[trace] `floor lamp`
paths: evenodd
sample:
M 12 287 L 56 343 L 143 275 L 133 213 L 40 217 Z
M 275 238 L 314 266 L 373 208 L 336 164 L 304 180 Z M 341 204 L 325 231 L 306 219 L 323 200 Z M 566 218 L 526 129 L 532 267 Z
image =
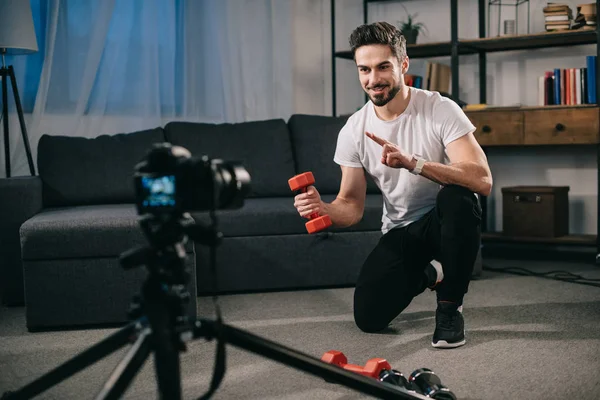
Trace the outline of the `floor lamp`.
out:
M 6 66 L 5 55 L 21 55 L 33 53 L 38 51 L 37 41 L 34 28 L 30 0 L 0 0 L 0 52 L 1 58 L 0 77 L 2 81 L 2 113 L 0 117 L 3 123 L 6 173 L 6 178 L 11 177 L 10 142 L 8 112 L 8 80 L 10 79 L 14 99 L 31 175 L 35 176 L 35 169 L 31 152 L 22 108 L 13 67 L 12 65 Z

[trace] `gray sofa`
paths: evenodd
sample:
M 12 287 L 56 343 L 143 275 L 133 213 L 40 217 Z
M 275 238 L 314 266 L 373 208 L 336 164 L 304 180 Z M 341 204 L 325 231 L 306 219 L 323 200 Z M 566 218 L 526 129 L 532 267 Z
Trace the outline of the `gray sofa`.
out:
M 93 139 L 44 135 L 38 143 L 38 176 L 0 179 L 0 273 L 4 304 L 25 304 L 28 330 L 60 329 L 70 327 L 124 323 L 128 320 L 127 311 L 132 298 L 137 293 L 146 274 L 145 267 L 125 271 L 119 264 L 119 255 L 130 248 L 148 243 L 139 226 L 134 203 L 133 173 L 135 164 L 141 160 L 154 143 L 165 141 L 186 147 L 194 154 L 241 162 L 251 175 L 252 187 L 243 207 L 235 210 L 219 210 L 216 214 L 224 238 L 217 251 L 217 293 L 226 293 L 350 286 L 355 283 L 362 263 L 381 236 L 382 197 L 376 185 L 369 179 L 364 217 L 360 223 L 347 229 L 332 229 L 312 235 L 306 233 L 303 219 L 297 214 L 287 180 L 298 173 L 312 170 L 316 179 L 316 185 L 325 201 L 333 200 L 338 191 L 341 175 L 339 167 L 332 161 L 338 133 L 347 118 L 304 115 L 293 115 L 288 122 L 280 119 L 232 124 L 212 124 L 172 122 L 161 128 L 125 134 L 105 135 Z M 192 270 L 190 315 L 195 316 L 197 297 L 216 293 L 209 275 L 209 247 L 189 242 L 186 246 L 188 267 Z M 209 221 L 207 212 L 192 212 L 191 216 L 201 224 Z

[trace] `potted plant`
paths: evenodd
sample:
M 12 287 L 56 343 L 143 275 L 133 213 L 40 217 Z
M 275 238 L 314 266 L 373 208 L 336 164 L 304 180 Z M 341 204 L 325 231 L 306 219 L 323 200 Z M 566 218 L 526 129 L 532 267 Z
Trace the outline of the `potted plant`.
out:
M 416 18 L 418 14 L 411 15 L 407 13 L 408 15 L 407 21 L 399 22 L 399 28 L 406 40 L 406 44 L 416 44 L 417 38 L 419 34 L 422 30 L 427 30 L 424 24 L 419 22 L 415 22 L 415 18 Z

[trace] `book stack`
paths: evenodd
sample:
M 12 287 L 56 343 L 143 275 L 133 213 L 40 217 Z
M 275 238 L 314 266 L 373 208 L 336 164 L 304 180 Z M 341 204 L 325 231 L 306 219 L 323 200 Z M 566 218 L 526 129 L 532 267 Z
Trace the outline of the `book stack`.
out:
M 552 3 L 548 3 L 548 5 L 543 8 L 544 17 L 545 21 L 545 31 L 558 31 L 567 30 L 571 29 L 571 22 L 573 21 L 571 8 L 567 5 L 563 4 Z
M 544 76 L 538 77 L 538 105 L 570 105 L 593 104 L 597 103 L 596 83 L 597 77 L 597 56 L 586 56 L 586 60 L 585 67 L 556 69 L 552 71 L 546 71 Z

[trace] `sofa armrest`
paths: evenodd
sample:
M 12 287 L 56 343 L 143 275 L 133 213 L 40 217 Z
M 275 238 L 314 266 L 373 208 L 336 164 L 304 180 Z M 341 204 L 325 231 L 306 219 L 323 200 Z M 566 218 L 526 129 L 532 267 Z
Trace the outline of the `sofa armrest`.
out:
M 0 179 L 0 297 L 5 305 L 20 305 L 24 303 L 23 288 L 23 277 L 19 229 L 24 222 L 43 209 L 42 192 L 42 182 L 39 176 L 31 177 L 14 177 Z

